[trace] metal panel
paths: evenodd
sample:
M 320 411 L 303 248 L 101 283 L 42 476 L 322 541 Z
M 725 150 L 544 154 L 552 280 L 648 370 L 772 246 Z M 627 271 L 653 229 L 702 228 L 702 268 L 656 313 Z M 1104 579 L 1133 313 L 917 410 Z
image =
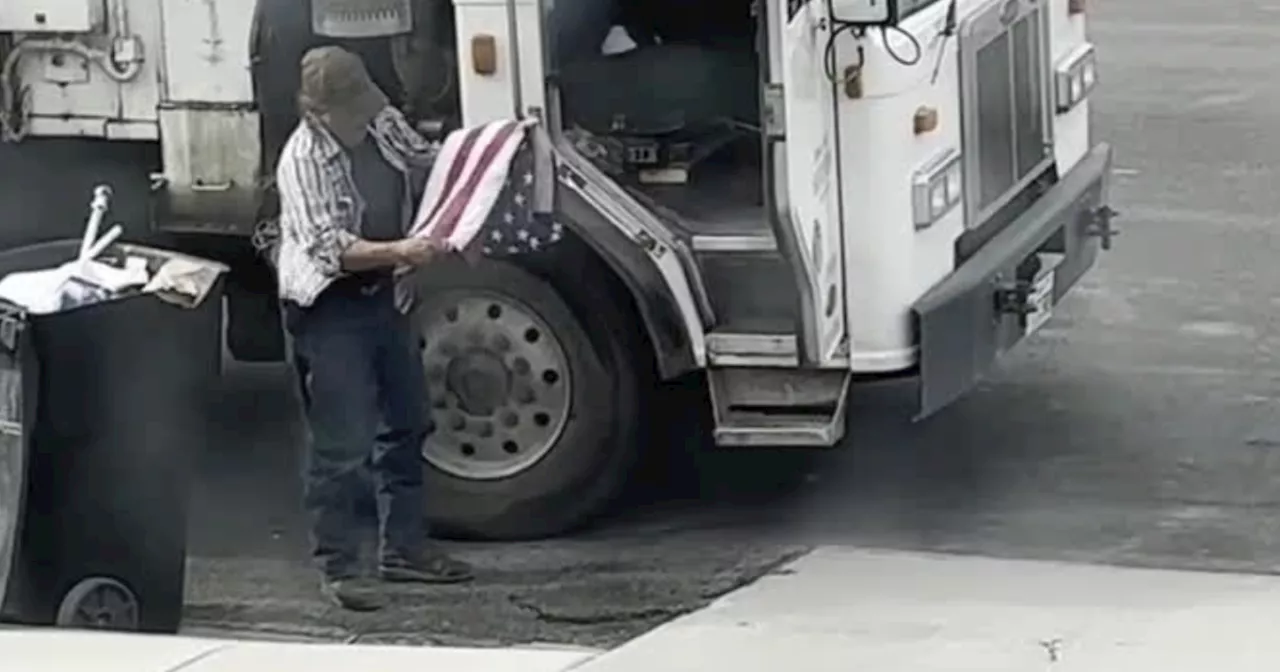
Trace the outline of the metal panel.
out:
M 161 12 L 163 20 L 165 80 L 164 98 L 168 101 L 181 102 L 248 103 L 254 100 L 248 47 L 255 6 L 255 0 L 161 0 Z
M 1052 295 L 1055 304 L 1095 262 L 1099 246 L 1094 229 L 1093 215 L 1106 202 L 1112 152 L 1106 144 L 1096 146 L 1070 173 L 945 280 L 930 290 L 913 307 L 920 340 L 919 419 L 932 415 L 960 397 L 982 378 L 1004 354 L 1028 335 L 1027 316 L 1002 311 L 998 304 L 1002 290 L 1021 279 L 1023 269 L 1040 253 L 1062 257 L 1053 270 Z
M 261 158 L 258 113 L 245 106 L 168 108 L 160 110 L 161 141 L 164 172 L 157 183 L 160 200 L 157 218 L 160 228 L 246 234 L 252 230 L 257 207 L 259 166 Z
M 102 0 L 60 0 L 53 2 L 46 0 L 4 0 L 0 5 L 0 32 L 43 33 L 86 33 L 95 31 L 99 28 L 104 17 L 104 9 Z

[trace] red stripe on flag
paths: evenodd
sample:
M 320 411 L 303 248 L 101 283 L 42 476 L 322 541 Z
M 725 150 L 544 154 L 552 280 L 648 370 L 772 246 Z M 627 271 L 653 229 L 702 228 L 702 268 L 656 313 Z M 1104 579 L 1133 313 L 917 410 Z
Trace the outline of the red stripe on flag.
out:
M 433 239 L 442 240 L 452 234 L 458 223 L 462 213 L 472 197 L 479 182 L 491 166 L 496 155 L 518 129 L 518 123 L 509 123 L 495 135 L 484 148 L 473 171 L 467 181 L 449 201 L 448 206 L 442 212 L 438 228 L 430 234 Z
M 429 224 L 447 201 L 450 193 L 455 186 L 461 175 L 473 148 L 483 131 L 485 127 L 481 126 L 469 130 L 451 161 L 445 183 L 439 199 L 423 222 L 423 226 Z

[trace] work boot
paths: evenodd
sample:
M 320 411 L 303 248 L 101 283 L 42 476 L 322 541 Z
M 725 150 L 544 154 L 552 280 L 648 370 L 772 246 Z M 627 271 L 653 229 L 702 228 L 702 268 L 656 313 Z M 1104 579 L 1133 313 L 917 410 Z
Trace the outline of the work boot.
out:
M 413 583 L 446 584 L 467 582 L 474 578 L 473 571 L 469 564 L 439 553 L 425 555 L 413 560 L 401 558 L 386 558 L 380 563 L 379 574 L 383 581 L 395 583 Z
M 322 582 L 321 591 L 325 598 L 335 605 L 343 609 L 360 612 L 370 612 L 382 609 L 385 605 L 385 600 L 367 584 L 356 579 L 346 578 L 326 579 Z

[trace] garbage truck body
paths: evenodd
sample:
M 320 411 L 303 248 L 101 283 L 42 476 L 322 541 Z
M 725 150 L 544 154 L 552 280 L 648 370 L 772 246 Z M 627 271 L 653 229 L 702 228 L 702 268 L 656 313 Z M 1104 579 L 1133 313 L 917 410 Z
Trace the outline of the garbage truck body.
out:
M 282 360 L 285 350 L 271 270 L 253 244 L 278 208 L 272 185 L 276 156 L 295 124 L 299 58 L 309 47 L 337 43 L 361 53 L 380 86 L 424 133 L 436 135 L 501 118 L 537 117 L 555 145 L 556 217 L 569 235 L 546 253 L 429 269 L 418 312 L 435 432 L 423 447 L 431 519 L 439 528 L 478 538 L 509 539 L 561 534 L 587 521 L 617 494 L 644 449 L 655 383 L 694 374 L 706 380 L 718 446 L 835 446 L 843 439 L 848 401 L 866 379 L 914 378 L 919 386 L 917 418 L 928 417 L 964 394 L 1013 347 L 1036 331 L 1111 241 L 1113 212 L 1106 203 L 1112 149 L 1091 139 L 1089 97 L 1098 77 L 1084 0 L 697 0 L 691 3 L 629 0 L 8 0 L 0 5 L 0 245 L 74 236 L 83 219 L 83 194 L 109 183 L 128 239 L 162 243 L 230 263 L 225 337 L 233 357 L 253 361 Z

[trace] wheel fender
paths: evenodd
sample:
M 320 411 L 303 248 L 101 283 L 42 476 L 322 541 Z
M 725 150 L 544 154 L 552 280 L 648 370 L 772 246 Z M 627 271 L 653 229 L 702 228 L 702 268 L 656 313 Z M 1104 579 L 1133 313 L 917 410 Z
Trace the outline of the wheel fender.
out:
M 652 345 L 658 373 L 662 379 L 669 380 L 699 368 L 675 298 L 658 268 L 641 247 L 628 238 L 573 189 L 562 188 L 557 190 L 557 217 L 600 258 L 621 281 L 633 299 Z

